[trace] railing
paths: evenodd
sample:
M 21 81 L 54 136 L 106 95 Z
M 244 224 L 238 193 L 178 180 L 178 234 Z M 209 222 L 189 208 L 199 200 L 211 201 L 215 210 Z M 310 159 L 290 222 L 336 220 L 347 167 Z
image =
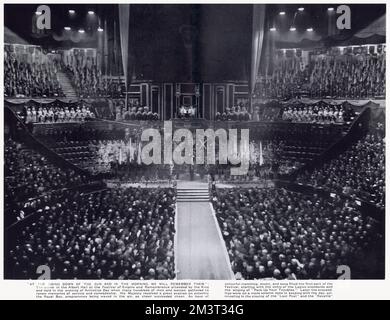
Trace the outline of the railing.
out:
M 89 178 L 93 178 L 88 172 L 76 166 L 65 159 L 56 153 L 43 143 L 35 138 L 27 127 L 16 115 L 10 107 L 5 107 L 4 114 L 5 118 L 10 122 L 14 130 L 13 134 L 31 148 L 37 151 L 46 157 L 60 167 L 69 168 L 73 169 L 76 173 L 83 174 Z
M 106 184 L 101 181 L 97 181 L 90 183 L 68 188 L 56 189 L 50 191 L 33 198 L 29 198 L 23 201 L 24 204 L 31 203 L 38 200 L 43 198 L 51 194 L 54 194 L 58 192 L 64 193 L 65 192 L 79 192 L 82 194 L 94 192 L 106 188 Z M 20 225 L 24 225 L 26 222 L 30 221 L 37 212 L 36 210 L 32 213 L 19 220 L 15 217 L 11 216 L 10 209 L 4 213 L 4 224 L 7 231 L 15 227 Z M 16 218 L 16 220 L 12 218 Z
M 308 163 L 301 168 L 294 172 L 290 177 L 291 180 L 295 180 L 299 174 L 312 170 L 317 167 L 321 167 L 324 163 L 336 157 L 347 150 L 351 145 L 358 140 L 368 131 L 370 118 L 370 107 L 364 107 L 362 111 L 354 120 L 348 130 L 345 136 L 342 137 L 334 143 L 329 146 L 324 152 L 315 158 L 312 162 Z
M 334 197 L 336 195 L 344 199 L 347 199 L 358 204 L 360 208 L 363 215 L 369 216 L 378 221 L 382 228 L 383 233 L 384 235 L 385 217 L 385 212 L 384 208 L 379 207 L 374 204 L 367 201 L 358 197 L 346 195 L 342 193 L 337 193 L 331 190 L 323 188 L 319 188 L 312 186 L 293 182 L 284 180 L 275 180 L 275 186 L 280 188 L 284 188 L 296 192 L 306 194 L 317 194 L 323 197 L 328 198 Z

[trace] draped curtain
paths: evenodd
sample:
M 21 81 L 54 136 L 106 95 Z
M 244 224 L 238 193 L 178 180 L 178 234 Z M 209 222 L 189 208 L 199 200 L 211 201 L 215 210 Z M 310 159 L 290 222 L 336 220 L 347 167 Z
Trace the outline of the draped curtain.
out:
M 255 87 L 256 80 L 259 70 L 264 39 L 265 14 L 265 4 L 254 4 L 253 7 L 252 32 L 252 40 L 251 63 L 251 72 L 250 85 L 251 95 L 253 94 Z
M 108 57 L 109 53 L 108 48 L 108 31 L 107 22 L 108 21 L 104 20 L 103 43 L 103 60 L 104 70 L 103 68 L 104 75 L 106 75 L 107 76 L 109 72 L 108 63 Z
M 125 80 L 126 92 L 128 91 L 129 79 L 128 69 L 129 51 L 129 44 L 130 12 L 130 4 L 119 4 L 119 26 L 120 38 L 121 48 L 122 64 L 124 75 Z M 126 95 L 126 101 L 127 99 L 127 93 Z M 127 106 L 127 100 L 126 103 Z

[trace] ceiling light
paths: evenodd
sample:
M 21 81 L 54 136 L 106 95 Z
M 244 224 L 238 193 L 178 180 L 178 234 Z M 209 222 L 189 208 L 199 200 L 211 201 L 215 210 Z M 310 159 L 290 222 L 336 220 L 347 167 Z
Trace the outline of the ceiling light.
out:
M 308 28 L 307 31 L 309 32 L 313 32 L 313 28 Z
M 291 31 L 296 31 L 296 28 L 295 27 L 291 27 L 290 30 Z
M 70 31 L 72 29 L 69 27 L 65 27 L 63 28 L 67 31 Z
M 274 31 L 273 32 L 277 30 L 275 29 L 277 28 L 274 27 L 270 28 L 270 31 Z
M 283 15 L 287 14 L 283 11 L 279 12 L 279 15 Z
M 303 10 L 304 12 L 304 8 L 302 7 L 301 7 L 297 9 L 299 10 L 298 11 L 302 12 Z
M 83 33 L 86 32 L 82 29 L 79 29 L 78 31 L 79 33 Z

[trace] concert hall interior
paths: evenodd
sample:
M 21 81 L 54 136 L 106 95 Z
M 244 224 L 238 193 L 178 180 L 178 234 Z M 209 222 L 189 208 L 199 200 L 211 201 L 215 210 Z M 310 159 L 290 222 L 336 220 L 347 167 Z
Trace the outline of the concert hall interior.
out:
M 341 277 L 356 279 L 384 279 L 385 260 L 385 95 L 386 55 L 385 5 L 265 4 L 124 4 L 5 4 L 4 10 L 4 274 L 6 279 L 38 279 L 42 265 L 51 279 L 172 280 L 337 279 Z

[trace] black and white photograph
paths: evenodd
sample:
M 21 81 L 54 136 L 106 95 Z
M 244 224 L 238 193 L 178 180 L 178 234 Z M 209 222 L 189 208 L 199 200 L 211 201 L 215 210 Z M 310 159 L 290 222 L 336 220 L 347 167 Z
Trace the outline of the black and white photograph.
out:
M 271 4 L 164 3 L 148 4 L 122 2 L 118 4 L 47 3 L 4 4 L 3 123 L 3 280 L 194 280 L 257 281 L 302 280 L 385 280 L 385 170 L 386 4 L 311 3 Z

